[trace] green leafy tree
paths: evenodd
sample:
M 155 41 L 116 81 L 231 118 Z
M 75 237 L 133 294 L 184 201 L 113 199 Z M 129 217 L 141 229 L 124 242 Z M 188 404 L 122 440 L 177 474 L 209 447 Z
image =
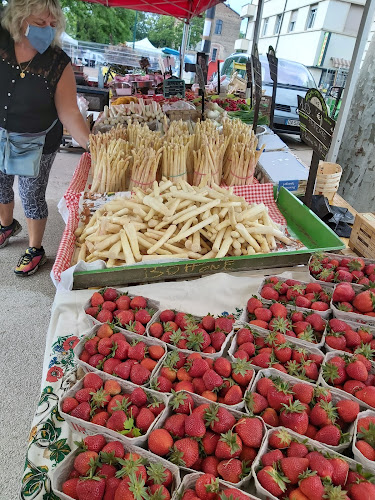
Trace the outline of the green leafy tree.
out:
M 61 4 L 65 14 L 67 23 L 67 32 L 76 39 L 106 44 L 114 44 L 123 43 L 132 39 L 133 27 L 136 12 L 121 8 L 108 8 L 102 5 L 83 2 L 78 0 L 61 0 Z

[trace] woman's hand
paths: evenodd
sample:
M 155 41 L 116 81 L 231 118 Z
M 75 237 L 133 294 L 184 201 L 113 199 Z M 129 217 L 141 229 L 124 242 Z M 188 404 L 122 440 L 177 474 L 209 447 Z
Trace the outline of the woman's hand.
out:
M 69 63 L 64 70 L 56 88 L 55 97 L 55 103 L 59 119 L 75 140 L 85 149 L 86 149 L 89 138 L 89 129 L 84 119 L 79 110 L 77 103 L 77 94 L 75 78 L 71 64 Z

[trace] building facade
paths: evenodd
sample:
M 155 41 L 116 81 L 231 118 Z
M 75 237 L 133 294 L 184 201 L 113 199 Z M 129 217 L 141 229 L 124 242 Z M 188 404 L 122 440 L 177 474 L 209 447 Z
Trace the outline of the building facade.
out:
M 259 53 L 265 54 L 271 44 L 275 49 L 278 57 L 299 62 L 307 66 L 313 75 L 318 86 L 325 90 L 333 85 L 344 86 L 357 35 L 364 7 L 364 0 L 325 0 L 321 1 L 307 0 L 265 0 L 264 4 L 259 37 Z M 251 41 L 253 37 L 256 14 L 256 6 L 251 4 L 243 7 L 241 16 L 248 19 L 246 38 L 249 47 L 245 46 L 244 41 L 238 40 L 235 46 L 237 50 L 243 50 L 251 52 Z
M 209 57 L 209 61 L 215 62 L 219 60 L 224 61 L 229 55 L 233 53 L 235 42 L 239 35 L 242 17 L 228 5 L 224 3 L 219 3 L 215 9 L 215 16 L 211 28 L 211 47 Z M 201 44 L 200 43 L 195 50 L 201 50 Z

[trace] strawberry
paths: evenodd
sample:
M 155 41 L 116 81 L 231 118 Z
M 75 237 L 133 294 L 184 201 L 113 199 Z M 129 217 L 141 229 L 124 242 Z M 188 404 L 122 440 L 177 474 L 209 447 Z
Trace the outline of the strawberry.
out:
M 112 312 L 107 309 L 102 309 L 98 314 L 96 318 L 99 322 L 104 323 L 111 323 L 113 320 L 113 316 Z
M 305 383 L 301 382 L 294 384 L 293 389 L 294 394 L 296 399 L 297 399 L 303 403 L 309 404 L 311 402 L 314 395 L 314 387 Z
M 224 316 L 223 316 L 216 319 L 215 320 L 215 330 L 218 329 L 223 331 L 224 333 L 229 334 L 232 330 L 234 321 L 228 317 Z
M 130 310 L 120 310 L 120 311 L 116 316 L 117 320 L 120 324 L 121 326 L 125 326 L 133 322 L 134 320 L 134 312 Z
M 233 488 L 227 488 L 222 492 L 223 496 L 222 495 L 223 500 L 229 499 L 231 496 L 233 499 L 234 500 L 247 500 L 247 496 L 241 491 L 237 489 Z
M 263 466 L 271 466 L 276 463 L 284 457 L 282 453 L 279 449 L 275 449 L 275 450 L 270 451 L 261 456 L 261 461 Z
M 299 457 L 304 458 L 308 455 L 308 450 L 305 444 L 297 442 L 298 441 L 292 441 L 290 444 L 289 448 L 287 450 L 287 456 L 290 457 Z
M 190 414 L 194 407 L 194 403 L 193 399 L 191 395 L 185 392 L 181 392 L 177 393 L 174 393 L 172 398 L 170 401 L 170 405 L 175 413 Z
M 69 414 L 79 405 L 78 401 L 73 397 L 68 397 L 64 399 L 62 403 L 62 411 Z
M 147 325 L 147 323 L 151 320 L 151 316 L 149 312 L 145 309 L 138 309 L 135 314 L 135 320 L 140 322 L 143 325 Z
M 205 372 L 203 376 L 203 380 L 207 389 L 210 391 L 214 390 L 216 388 L 220 387 L 223 383 L 223 379 L 215 370 L 211 369 L 210 369 Z
M 192 413 L 193 414 L 189 414 L 185 420 L 185 434 L 190 437 L 201 438 L 205 435 L 206 432 L 205 423 L 201 415 Z
M 231 459 L 220 461 L 217 467 L 218 474 L 222 477 L 222 479 L 228 482 L 237 483 L 241 480 L 243 469 L 241 461 L 235 458 L 231 458 Z
M 274 409 L 270 408 L 266 408 L 266 409 L 262 414 L 261 416 L 265 423 L 270 426 L 275 427 L 279 425 L 279 418 L 277 413 Z
M 221 331 L 213 331 L 210 336 L 212 348 L 213 346 L 217 353 L 218 352 L 220 351 L 222 346 L 226 339 L 225 333 Z
M 348 376 L 352 379 L 359 381 L 365 382 L 367 380 L 368 376 L 368 372 L 363 362 L 355 358 L 353 358 L 346 366 L 346 372 Z
M 97 452 L 91 451 L 86 451 L 81 453 L 75 458 L 74 463 L 74 469 L 78 471 L 81 476 L 85 476 L 90 470 L 94 473 L 98 463 L 99 456 Z
M 146 383 L 149 380 L 151 373 L 148 369 L 139 364 L 136 364 L 131 367 L 130 376 L 130 381 L 137 385 L 142 385 Z
M 331 458 L 327 460 L 329 461 L 333 468 L 333 472 L 331 477 L 332 481 L 335 486 L 343 486 L 345 485 L 349 470 L 349 464 L 344 459 L 340 458 Z
M 151 431 L 148 440 L 148 449 L 153 453 L 160 456 L 164 456 L 168 454 L 173 445 L 173 439 L 170 433 L 165 429 L 156 429 Z
M 199 458 L 198 442 L 191 438 L 184 438 L 179 440 L 175 443 L 169 456 L 169 460 L 173 463 L 179 466 L 187 467 L 191 467 Z
M 257 415 L 267 408 L 268 404 L 268 402 L 266 398 L 256 392 L 249 392 L 246 397 L 246 405 L 250 413 Z
M 228 377 L 230 376 L 232 371 L 232 367 L 230 362 L 227 358 L 220 357 L 215 360 L 214 365 L 214 370 L 222 377 Z M 203 375 L 198 375 L 201 376 Z
M 140 296 L 135 296 L 130 302 L 130 308 L 134 310 L 137 309 L 146 309 L 147 305 L 147 301 L 144 297 Z
M 349 493 L 352 500 L 360 500 L 369 499 L 375 498 L 375 485 L 369 482 L 362 482 L 354 484 L 350 487 Z
M 299 483 L 299 488 L 304 495 L 310 500 L 320 500 L 324 498 L 325 490 L 320 478 L 315 474 L 317 473 L 306 472 L 302 477 Z
M 239 384 L 240 386 L 244 387 L 248 385 L 252 379 L 254 372 L 252 368 L 250 363 L 242 359 L 237 358 L 232 364 L 232 376 L 233 380 Z
M 76 489 L 79 500 L 102 500 L 105 491 L 106 483 L 104 479 L 99 477 L 95 477 L 91 478 L 79 478 Z
M 312 306 L 312 302 L 312 301 L 308 299 L 308 298 L 301 295 L 300 295 L 296 297 L 295 302 L 296 307 L 309 308 Z M 314 306 L 316 303 L 313 304 Z
M 164 429 L 166 430 L 173 436 L 180 438 L 184 437 L 185 433 L 185 421 L 188 415 L 184 414 L 174 414 L 167 418 L 167 419 L 164 425 Z
M 215 455 L 219 460 L 234 458 L 239 456 L 242 450 L 242 441 L 238 434 L 231 430 L 226 433 L 221 435 L 216 447 L 215 451 Z
M 90 300 L 91 306 L 94 307 L 102 305 L 105 299 L 103 297 L 99 292 L 94 292 Z
M 225 394 L 224 399 L 224 404 L 229 405 L 233 405 L 238 404 L 242 401 L 243 397 L 243 395 L 241 389 L 238 385 L 233 385 L 233 386 L 229 388 L 228 392 Z
M 106 444 L 106 440 L 104 436 L 99 434 L 92 436 L 88 436 L 84 438 L 83 442 L 88 451 L 93 451 L 97 453 L 99 453 L 103 448 Z
M 213 332 L 215 329 L 215 319 L 212 315 L 208 314 L 202 318 L 202 323 L 201 321 L 204 330 L 205 330 L 208 332 Z
M 283 449 L 288 448 L 292 440 L 291 435 L 285 429 L 281 429 L 281 430 L 272 432 L 269 437 L 269 444 L 272 448 Z
M 294 485 L 298 483 L 299 476 L 309 467 L 309 459 L 305 458 L 295 457 L 289 457 L 287 458 L 282 458 L 280 461 L 280 466 L 282 471 L 292 485 Z
M 337 416 L 337 409 L 333 406 L 332 402 L 321 401 L 315 405 L 312 409 L 310 415 L 310 423 L 315 426 L 320 427 L 331 424 L 336 422 Z
M 202 358 L 197 358 L 193 359 L 191 364 L 188 370 L 189 375 L 193 378 L 197 377 L 201 377 L 209 370 L 209 366 L 206 360 Z
M 125 452 L 123 444 L 119 441 L 110 441 L 103 447 L 101 457 L 104 453 L 108 454 L 112 454 L 115 456 L 114 457 L 122 459 L 124 457 L 125 453 Z
M 259 379 L 256 387 L 256 391 L 264 397 L 267 397 L 268 392 L 271 387 L 274 387 L 274 381 L 266 377 L 262 377 L 264 378 Z
M 375 449 L 370 444 L 363 440 L 357 440 L 356 445 L 357 448 L 368 460 L 375 461 Z
M 195 490 L 198 497 L 202 500 L 215 500 L 217 495 L 219 491 L 219 483 L 217 477 L 211 474 L 202 474 L 196 481 L 195 486 Z
M 360 410 L 359 404 L 355 401 L 349 400 L 342 400 L 336 402 L 337 412 L 339 416 L 344 422 L 349 423 L 354 422 Z
M 355 292 L 351 285 L 348 283 L 340 283 L 335 287 L 332 298 L 333 302 L 347 302 L 351 303 L 355 297 Z
M 62 485 L 62 492 L 74 499 L 78 499 L 77 492 L 77 484 L 79 480 L 78 476 L 77 478 L 71 478 L 65 481 Z
M 267 300 L 271 300 L 278 301 L 280 296 L 279 294 L 273 287 L 269 286 L 265 286 L 261 291 L 261 293 L 260 294 L 263 299 Z
M 287 318 L 288 312 L 287 308 L 282 304 L 278 303 L 275 303 L 271 305 L 269 309 L 274 317 Z
M 309 423 L 309 418 L 306 412 L 306 409 L 304 405 L 298 401 L 293 402 L 288 405 L 284 404 L 280 414 L 280 424 L 300 434 L 305 434 L 307 430 Z
M 106 359 L 103 364 L 102 369 L 105 373 L 111 374 L 114 372 L 115 368 L 117 365 L 121 364 L 121 360 L 114 358 L 108 358 L 110 359 Z
M 268 492 L 277 497 L 279 497 L 285 492 L 287 488 L 282 476 L 271 466 L 266 466 L 257 473 L 257 478 L 260 483 Z
M 368 313 L 373 311 L 375 306 L 375 295 L 372 291 L 368 290 L 361 292 L 356 296 L 352 302 L 353 306 L 361 313 Z
M 217 405 L 210 404 L 209 408 L 205 412 L 204 417 L 206 422 L 210 427 L 213 431 L 220 434 L 228 432 L 233 426 L 236 422 L 235 417 L 226 409 Z
M 270 406 L 277 411 L 281 410 L 283 404 L 287 404 L 293 402 L 293 397 L 292 390 L 290 387 L 289 383 L 283 381 L 280 379 L 275 381 L 273 386 L 270 387 L 267 393 L 267 399 Z
M 163 334 L 163 327 L 161 323 L 157 322 L 155 322 L 149 327 L 149 331 L 150 335 L 156 338 L 160 338 Z
M 235 429 L 242 441 L 244 445 L 253 448 L 259 448 L 261 444 L 263 436 L 263 425 L 260 419 L 253 417 L 245 417 L 238 420 Z
M 263 305 L 261 301 L 255 296 L 249 299 L 247 303 L 247 311 L 251 314 L 253 314 L 256 308 L 263 307 Z
M 98 413 L 96 413 L 93 417 L 92 416 L 91 423 L 103 426 L 106 426 L 106 424 L 110 416 L 110 414 L 106 411 L 102 411 Z
M 331 478 L 333 474 L 333 466 L 320 452 L 314 451 L 309 453 L 307 457 L 309 460 L 309 468 L 313 471 L 317 472 L 318 476 L 322 478 Z
M 241 345 L 248 342 L 253 342 L 254 340 L 254 336 L 250 328 L 245 327 L 238 330 L 236 335 L 237 345 Z
M 340 443 L 341 437 L 341 433 L 339 429 L 334 425 L 329 424 L 331 425 L 327 425 L 319 430 L 316 434 L 314 438 L 316 440 L 328 445 L 334 446 L 338 446 Z
M 103 499 L 104 500 L 114 500 L 116 491 L 120 485 L 122 481 L 118 478 L 114 477 L 111 477 L 106 480 L 106 484 L 105 493 Z

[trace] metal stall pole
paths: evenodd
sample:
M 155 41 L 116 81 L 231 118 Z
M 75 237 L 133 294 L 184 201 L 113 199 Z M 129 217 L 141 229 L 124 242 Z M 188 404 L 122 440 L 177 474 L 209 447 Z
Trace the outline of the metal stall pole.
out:
M 189 31 L 190 27 L 189 22 L 187 19 L 184 23 L 183 33 L 181 46 L 180 55 L 180 63 L 179 78 L 182 79 L 183 72 L 184 66 L 185 56 L 188 38 L 189 36 Z
M 254 54 L 255 49 L 258 44 L 259 37 L 261 24 L 263 10 L 264 0 L 258 0 L 257 14 L 254 29 L 253 39 L 252 48 L 251 54 Z

